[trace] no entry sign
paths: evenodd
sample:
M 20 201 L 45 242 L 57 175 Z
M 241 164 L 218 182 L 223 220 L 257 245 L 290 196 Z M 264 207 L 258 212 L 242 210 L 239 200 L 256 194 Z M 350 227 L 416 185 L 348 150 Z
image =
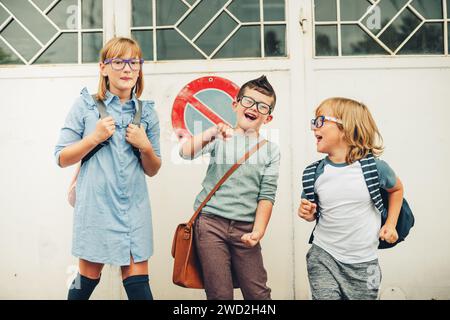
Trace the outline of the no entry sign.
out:
M 238 86 L 232 82 L 224 78 L 209 76 L 211 77 L 204 77 L 194 80 L 185 86 L 178 94 L 174 102 L 172 112 L 172 125 L 178 138 L 183 138 L 198 134 L 212 126 L 222 122 L 234 127 L 236 123 L 236 117 L 232 107 L 232 103 L 239 90 Z

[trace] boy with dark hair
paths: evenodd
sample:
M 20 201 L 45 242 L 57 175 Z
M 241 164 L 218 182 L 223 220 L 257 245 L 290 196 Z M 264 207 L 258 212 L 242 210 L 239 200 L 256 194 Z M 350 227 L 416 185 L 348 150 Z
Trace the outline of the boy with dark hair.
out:
M 279 148 L 274 142 L 267 142 L 229 177 L 208 202 L 197 219 L 195 226 L 195 243 L 203 272 L 206 295 L 208 299 L 223 300 L 233 300 L 233 280 L 237 281 L 245 299 L 254 300 L 271 300 L 270 289 L 266 286 L 267 274 L 263 264 L 260 241 L 264 235 L 271 215 L 276 193 L 280 155 Z M 196 199 L 193 209 L 197 209 L 222 176 L 249 150 L 263 140 L 259 134 L 260 127 L 273 119 L 272 113 L 275 105 L 276 95 L 266 76 L 244 83 L 232 105 L 237 117 L 236 127 L 232 128 L 222 123 L 206 130 L 202 133 L 187 140 L 181 147 L 180 154 L 184 159 L 192 159 L 207 153 L 211 154 L 210 162 L 205 178 L 202 184 L 203 188 Z

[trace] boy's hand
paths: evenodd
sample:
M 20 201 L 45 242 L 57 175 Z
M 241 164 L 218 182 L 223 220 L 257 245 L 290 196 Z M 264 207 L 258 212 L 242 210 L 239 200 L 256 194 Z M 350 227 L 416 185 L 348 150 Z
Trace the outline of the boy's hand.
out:
M 224 123 L 219 123 L 216 128 L 217 128 L 217 132 L 216 135 L 224 140 L 226 140 L 230 139 L 233 135 L 233 129 L 228 125 Z
M 130 123 L 126 131 L 126 141 L 136 148 L 140 150 L 144 150 L 149 147 L 151 146 L 151 144 L 145 131 L 143 127 L 138 127 L 138 126 L 131 123 Z
M 380 239 L 385 241 L 389 243 L 394 243 L 399 239 L 398 234 L 395 227 L 391 226 L 392 225 L 385 224 L 381 229 L 379 235 Z
M 115 130 L 115 122 L 112 116 L 109 116 L 103 119 L 99 119 L 96 124 L 96 128 L 92 134 L 92 136 L 96 144 L 100 144 L 102 142 L 106 140 L 114 134 Z
M 252 231 L 251 233 L 247 233 L 245 234 L 241 237 L 241 241 L 247 246 L 249 247 L 253 247 L 256 245 L 257 245 L 261 238 L 261 235 L 259 231 Z
M 317 209 L 317 204 L 311 202 L 306 199 L 302 199 L 301 202 L 298 212 L 299 217 L 309 222 L 313 222 L 316 218 L 315 214 Z

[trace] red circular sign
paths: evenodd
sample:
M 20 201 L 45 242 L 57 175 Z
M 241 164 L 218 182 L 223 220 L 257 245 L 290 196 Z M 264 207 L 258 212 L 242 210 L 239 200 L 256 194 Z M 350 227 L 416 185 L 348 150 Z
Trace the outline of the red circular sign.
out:
M 186 138 L 199 133 L 214 125 L 223 122 L 231 126 L 235 125 L 236 118 L 232 108 L 232 103 L 236 96 L 239 90 L 239 86 L 228 80 L 220 77 L 210 76 L 196 79 L 185 86 L 178 94 L 173 104 L 172 115 L 172 125 L 178 138 Z

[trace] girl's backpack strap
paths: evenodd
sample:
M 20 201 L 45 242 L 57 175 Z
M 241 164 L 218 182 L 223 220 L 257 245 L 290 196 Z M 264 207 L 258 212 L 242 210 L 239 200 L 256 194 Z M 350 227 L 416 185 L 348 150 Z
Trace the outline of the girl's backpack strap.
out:
M 133 124 L 136 125 L 140 127 L 142 115 L 142 112 L 143 104 L 141 100 L 137 99 L 138 103 L 138 107 L 136 112 L 132 121 Z
M 372 153 L 370 153 L 364 158 L 359 160 L 363 173 L 366 184 L 369 191 L 370 196 L 375 206 L 382 216 L 385 210 L 380 190 L 380 184 L 378 172 L 376 165 L 375 159 Z

